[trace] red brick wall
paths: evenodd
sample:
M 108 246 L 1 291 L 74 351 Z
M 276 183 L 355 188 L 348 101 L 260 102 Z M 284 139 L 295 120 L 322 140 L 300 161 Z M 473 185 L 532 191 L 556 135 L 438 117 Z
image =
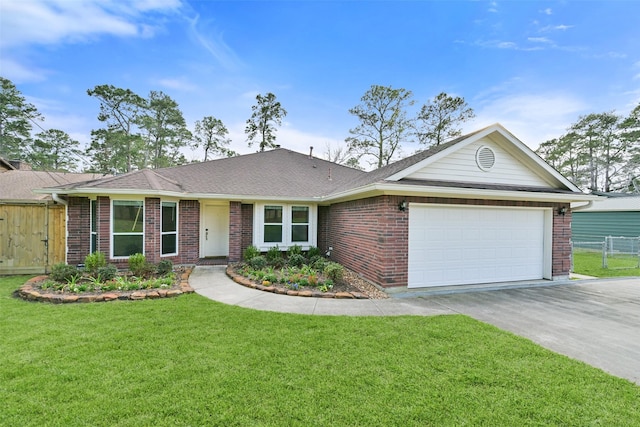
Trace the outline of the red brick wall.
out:
M 160 247 L 161 243 L 161 217 L 160 198 L 145 198 L 144 213 L 145 211 L 145 227 L 144 232 L 145 238 L 144 247 L 146 260 L 152 263 L 156 263 L 160 261 L 160 255 L 161 251 Z
M 409 202 L 468 205 L 543 207 L 553 207 L 552 276 L 568 276 L 571 262 L 570 231 L 571 216 L 569 211 L 565 216 L 557 214 L 558 208 L 567 204 L 532 202 L 520 202 L 465 199 L 451 199 L 427 197 L 380 196 L 360 200 L 341 203 L 333 205 L 327 210 L 319 210 L 318 241 L 333 247 L 332 259 L 361 274 L 366 278 L 385 287 L 406 286 L 408 277 L 408 220 L 409 208 L 403 212 L 398 209 L 398 204 L 403 200 Z
M 179 254 L 175 257 L 166 257 L 171 260 L 175 263 L 182 264 L 192 264 L 197 262 L 199 258 L 200 248 L 200 203 L 196 200 L 181 200 L 179 203 Z
M 104 253 L 107 259 L 109 259 L 111 242 L 110 239 L 110 226 L 111 206 L 109 197 L 99 196 L 96 201 L 97 205 L 97 245 L 98 251 Z
M 253 244 L 253 214 L 254 204 L 242 204 L 241 209 L 242 218 L 241 219 L 242 224 L 241 243 L 241 255 L 244 250 L 249 246 Z
M 84 259 L 90 251 L 90 199 L 83 197 L 69 197 L 67 211 L 68 215 L 67 228 L 67 264 L 74 265 L 84 263 Z
M 318 206 L 318 214 L 317 237 L 317 246 L 323 254 L 329 249 L 329 243 L 328 239 L 329 234 L 330 214 L 331 206 Z
M 229 262 L 237 262 L 241 260 L 242 256 L 242 235 L 243 233 L 242 208 L 241 202 L 232 201 L 229 205 L 229 253 L 228 258 Z

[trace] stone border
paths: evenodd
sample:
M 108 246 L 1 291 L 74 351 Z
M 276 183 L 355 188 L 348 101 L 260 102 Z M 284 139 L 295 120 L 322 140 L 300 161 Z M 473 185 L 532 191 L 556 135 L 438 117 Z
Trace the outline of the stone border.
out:
M 183 294 L 195 293 L 194 289 L 188 284 L 188 279 L 194 267 L 188 267 L 185 271 L 181 273 L 180 282 L 177 289 L 148 289 L 133 291 L 108 291 L 104 293 L 80 294 L 57 293 L 34 289 L 34 284 L 44 280 L 49 276 L 44 275 L 35 277 L 30 279 L 15 292 L 16 296 L 28 301 L 56 303 L 76 303 L 107 302 L 117 300 L 137 300 L 152 299 L 176 297 Z
M 231 278 L 235 282 L 241 285 L 254 289 L 262 291 L 291 296 L 324 298 L 349 299 L 370 299 L 367 295 L 361 292 L 322 292 L 318 290 L 306 290 L 300 291 L 284 289 L 276 286 L 267 286 L 255 283 L 254 281 L 235 272 L 232 266 L 227 266 L 226 271 L 227 276 Z

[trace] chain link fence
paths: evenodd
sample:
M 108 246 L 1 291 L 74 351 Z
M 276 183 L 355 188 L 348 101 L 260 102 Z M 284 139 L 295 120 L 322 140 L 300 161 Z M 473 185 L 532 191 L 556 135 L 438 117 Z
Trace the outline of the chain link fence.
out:
M 612 269 L 625 269 L 640 268 L 640 237 L 621 237 L 607 236 L 602 240 L 580 241 L 582 240 L 572 241 L 572 260 L 571 271 L 574 271 L 575 260 L 576 256 L 583 257 L 588 257 L 592 259 L 601 259 L 601 264 L 603 268 Z

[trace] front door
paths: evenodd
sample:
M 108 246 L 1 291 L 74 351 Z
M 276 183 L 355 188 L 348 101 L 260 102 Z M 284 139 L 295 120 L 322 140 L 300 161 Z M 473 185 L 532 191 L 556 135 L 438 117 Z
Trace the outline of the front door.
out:
M 205 205 L 204 209 L 203 224 L 201 240 L 203 242 L 202 251 L 202 257 L 215 257 L 228 256 L 229 244 L 229 205 Z

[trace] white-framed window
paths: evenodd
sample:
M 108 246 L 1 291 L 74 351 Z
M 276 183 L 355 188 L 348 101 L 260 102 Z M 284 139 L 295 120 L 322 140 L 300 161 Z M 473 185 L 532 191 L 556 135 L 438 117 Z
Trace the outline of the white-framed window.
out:
M 113 200 L 111 212 L 111 251 L 112 258 L 125 258 L 137 253 L 144 253 L 144 224 L 145 220 L 144 207 L 144 201 L 140 200 Z
M 94 253 L 98 251 L 97 242 L 97 200 L 90 200 L 90 253 Z
M 177 255 L 178 251 L 178 206 L 177 202 L 161 202 L 161 256 Z
M 317 226 L 316 222 L 317 210 L 316 205 L 275 203 L 264 203 L 254 205 L 254 244 L 261 250 L 266 250 L 276 245 L 284 250 L 293 245 L 299 245 L 305 249 L 316 244 L 316 234 Z

